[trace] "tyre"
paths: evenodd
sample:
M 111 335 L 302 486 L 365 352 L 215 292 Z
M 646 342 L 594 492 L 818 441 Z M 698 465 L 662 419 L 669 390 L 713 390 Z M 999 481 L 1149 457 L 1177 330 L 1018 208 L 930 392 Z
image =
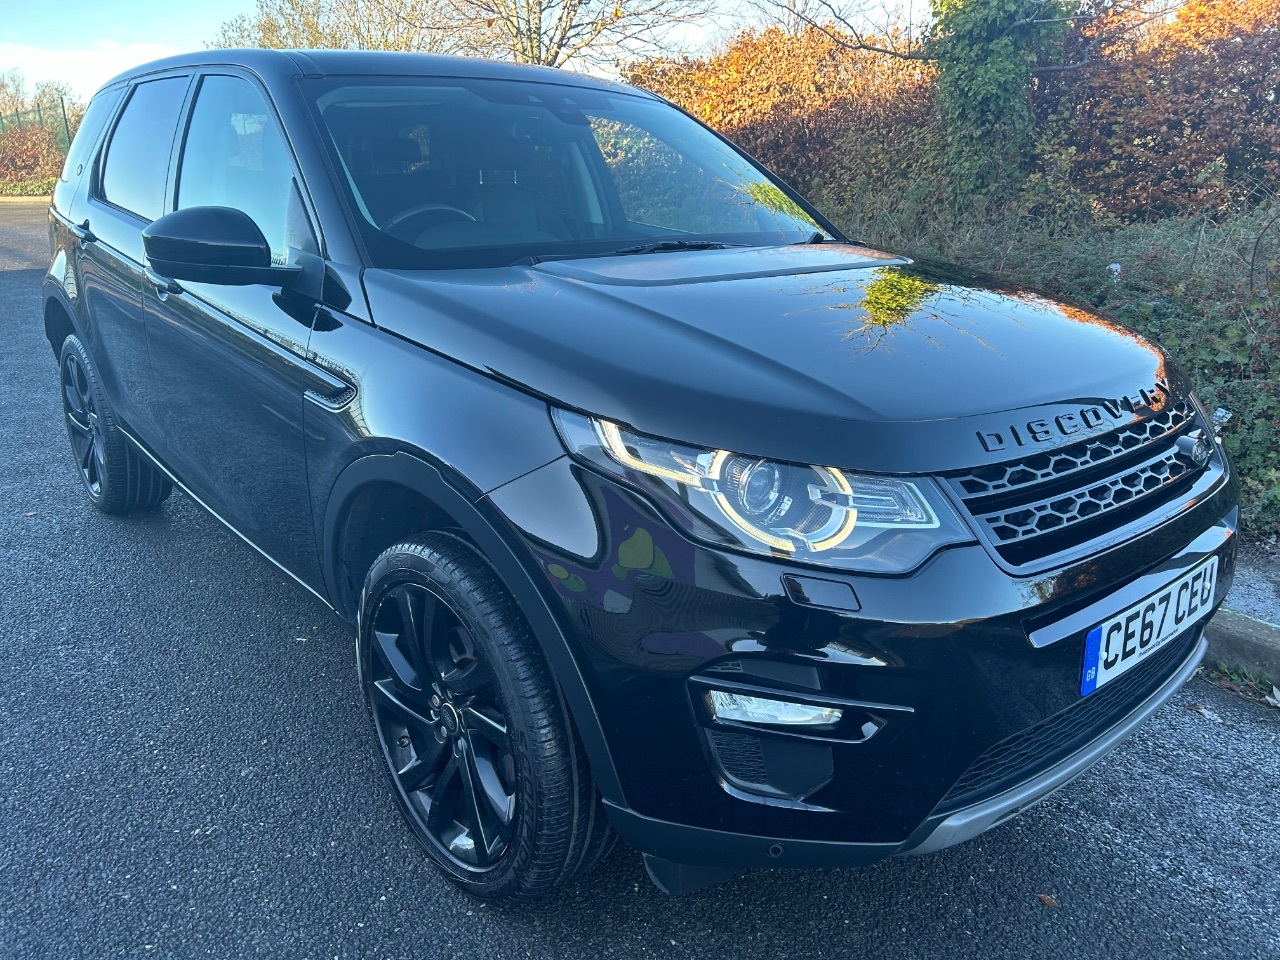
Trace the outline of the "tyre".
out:
M 121 431 L 106 398 L 92 360 L 78 336 L 69 335 L 63 343 L 60 353 L 61 394 L 69 440 L 81 479 L 92 504 L 103 513 L 116 514 L 157 506 L 168 497 L 172 489 L 171 481 L 139 453 Z
M 403 814 L 428 855 L 447 877 L 470 894 L 487 900 L 517 902 L 539 898 L 593 867 L 611 848 L 613 836 L 575 731 L 540 650 L 515 603 L 486 562 L 467 543 L 448 534 L 432 532 L 390 547 L 373 563 L 362 592 L 358 657 L 363 687 L 375 730 Z

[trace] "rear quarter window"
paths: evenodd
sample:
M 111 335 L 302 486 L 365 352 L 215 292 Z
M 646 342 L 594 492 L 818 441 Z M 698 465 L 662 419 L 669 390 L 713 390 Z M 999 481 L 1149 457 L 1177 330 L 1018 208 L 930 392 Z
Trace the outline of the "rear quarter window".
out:
M 103 130 L 113 115 L 124 91 L 123 86 L 99 92 L 93 97 L 80 122 L 53 194 L 54 207 L 65 212 L 74 196 L 75 188 L 91 165 L 93 152 L 99 141 Z

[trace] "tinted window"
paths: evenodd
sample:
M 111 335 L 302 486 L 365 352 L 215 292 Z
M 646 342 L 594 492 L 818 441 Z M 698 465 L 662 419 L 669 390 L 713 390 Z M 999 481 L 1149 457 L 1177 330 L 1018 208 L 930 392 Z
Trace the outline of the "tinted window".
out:
M 760 190 L 761 184 L 742 184 L 738 178 L 727 176 L 725 165 L 708 169 L 638 125 L 602 117 L 591 117 L 591 127 L 602 155 L 606 161 L 627 221 L 684 233 L 717 234 L 751 231 L 758 228 L 752 190 Z M 724 157 L 713 155 L 712 162 L 723 164 Z
M 85 172 L 85 167 L 90 163 L 92 151 L 123 94 L 123 88 L 102 91 L 95 95 L 81 120 L 62 170 L 59 183 L 55 185 L 53 200 L 55 206 L 65 211 L 73 196 L 74 185 Z
M 753 245 L 792 243 L 807 239 L 819 228 L 815 217 L 749 159 L 677 109 L 647 97 L 622 92 L 486 79 L 306 80 L 343 188 L 348 192 L 369 256 L 377 266 L 438 268 L 503 266 L 527 257 L 567 257 L 603 253 L 669 239 Z
M 64 182 L 83 174 L 82 168 L 120 97 L 122 89 L 101 91 L 92 99 L 83 116 L 65 162 L 60 177 Z
M 292 169 L 286 148 L 264 96 L 248 81 L 235 77 L 209 76 L 201 82 L 184 145 L 179 173 L 178 208 L 197 206 L 223 206 L 238 209 L 249 215 L 263 232 L 277 261 L 284 262 L 286 231 L 292 180 Z
M 165 183 L 171 146 L 188 83 L 186 77 L 162 79 L 139 84 L 134 90 L 115 129 L 106 155 L 101 184 L 102 198 L 147 220 L 154 220 L 163 212 Z

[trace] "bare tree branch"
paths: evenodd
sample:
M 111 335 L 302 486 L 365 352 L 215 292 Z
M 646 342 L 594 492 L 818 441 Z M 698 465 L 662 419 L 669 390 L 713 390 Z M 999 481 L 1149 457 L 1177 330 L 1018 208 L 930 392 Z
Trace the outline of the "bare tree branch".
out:
M 809 0 L 803 3 L 792 0 L 760 0 L 762 5 L 782 15 L 786 22 L 793 24 L 798 28 L 808 27 L 817 30 L 839 45 L 847 49 L 884 55 L 902 59 L 928 61 L 933 59 L 913 38 L 909 30 L 903 46 L 886 45 L 884 37 L 873 36 L 855 22 L 855 15 L 851 12 L 848 4 L 825 0 Z
M 454 52 L 462 49 L 457 32 L 453 0 L 258 0 L 255 11 L 224 22 L 213 47 L 254 46 L 278 48 L 340 48 L 394 50 L 413 52 Z
M 672 28 L 700 20 L 710 12 L 712 0 L 257 0 L 256 11 L 225 22 L 213 46 L 324 47 L 481 54 L 548 66 L 562 66 L 569 62 L 606 63 L 628 56 L 650 56 L 665 52 Z
M 664 51 L 672 28 L 701 20 L 710 12 L 710 0 L 453 0 L 465 30 L 480 35 L 488 34 L 493 48 L 517 61 L 560 67 L 569 62 L 608 62 L 624 56 L 650 56 Z
M 1118 0 L 1114 3 L 1104 2 L 1091 9 L 1088 0 L 1079 4 L 1076 12 L 1066 16 L 1058 15 L 1061 7 L 1053 0 L 1032 0 L 1030 13 L 1009 24 L 1000 35 L 1007 36 L 1019 30 L 1049 24 L 1072 24 L 1078 28 L 1093 23 L 1108 23 L 1107 28 L 1098 31 L 1084 48 L 1083 55 L 1070 62 L 1037 66 L 1031 71 L 1035 74 L 1049 74 L 1079 70 L 1093 63 L 1100 48 L 1167 16 L 1172 0 Z M 929 61 L 937 59 L 929 53 L 927 44 L 916 41 L 909 31 L 904 45 L 886 42 L 887 29 L 874 36 L 861 24 L 865 17 L 865 8 L 835 0 L 755 0 L 759 7 L 771 12 L 785 24 L 817 30 L 845 49 L 912 60 Z
M 1086 38 L 1075 58 L 1062 63 L 1040 65 L 1032 69 L 1032 75 L 1049 75 L 1078 71 L 1095 63 L 1104 48 L 1140 31 L 1151 23 L 1167 18 L 1168 10 L 1161 4 L 1140 0 L 1128 11 L 1115 6 L 1109 10 L 1111 23 L 1096 30 L 1093 35 Z M 1109 19 L 1105 14 L 1091 13 L 1077 18 L 1076 23 L 1103 25 Z M 1133 9 L 1147 9 L 1146 15 L 1140 16 L 1131 15 Z

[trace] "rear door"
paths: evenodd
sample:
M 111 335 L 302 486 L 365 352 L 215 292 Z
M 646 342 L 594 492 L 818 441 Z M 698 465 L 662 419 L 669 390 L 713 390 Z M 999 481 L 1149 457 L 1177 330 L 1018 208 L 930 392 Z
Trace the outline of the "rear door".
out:
M 164 211 L 166 177 L 179 120 L 190 83 L 189 75 L 176 75 L 134 84 L 93 170 L 89 197 L 76 207 L 76 231 L 80 238 L 80 282 L 91 349 L 113 410 L 134 433 L 150 443 L 155 432 L 150 416 L 150 368 L 142 295 L 144 260 L 141 230 Z
M 346 386 L 305 359 L 315 306 L 267 285 L 228 286 L 182 281 L 177 293 L 151 281 L 144 285 L 152 366 L 151 410 L 162 437 L 161 457 L 202 501 L 287 570 L 314 587 L 320 582 L 307 481 L 302 420 L 304 397 L 309 391 L 322 396 L 340 393 Z M 273 262 L 284 264 L 302 253 L 319 254 L 319 246 L 290 149 L 264 91 L 248 76 L 208 73 L 199 79 L 177 159 L 173 207 L 222 206 L 240 209 L 253 219 L 270 243 Z

